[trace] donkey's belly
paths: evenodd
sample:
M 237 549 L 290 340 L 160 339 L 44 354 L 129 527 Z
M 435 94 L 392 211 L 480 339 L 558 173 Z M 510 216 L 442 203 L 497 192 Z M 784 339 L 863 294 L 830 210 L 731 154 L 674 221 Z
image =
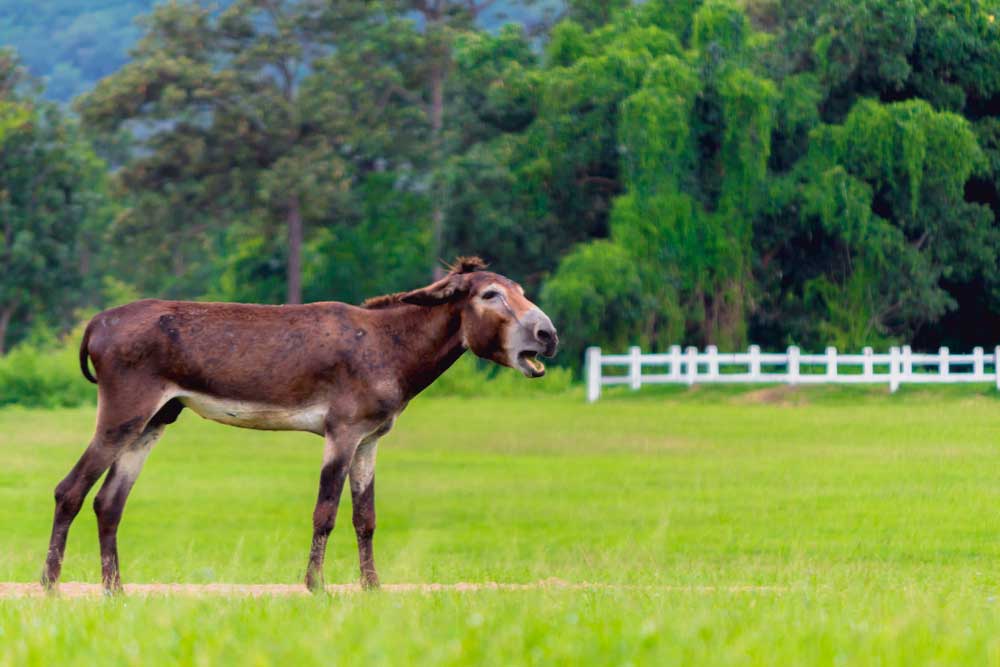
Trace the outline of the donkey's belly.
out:
M 188 394 L 177 397 L 183 404 L 204 418 L 226 424 L 247 428 L 267 430 L 287 430 L 306 431 L 320 434 L 324 434 L 324 422 L 328 406 L 318 405 L 295 407 L 275 406 L 253 402 L 219 398 L 202 394 Z

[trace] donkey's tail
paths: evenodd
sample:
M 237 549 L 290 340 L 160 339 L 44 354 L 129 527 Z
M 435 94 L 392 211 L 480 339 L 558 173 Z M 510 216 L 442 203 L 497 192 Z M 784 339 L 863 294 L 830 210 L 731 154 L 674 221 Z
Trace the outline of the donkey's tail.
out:
M 89 341 L 91 334 L 91 328 L 93 323 L 91 322 L 86 327 L 81 344 L 79 355 L 80 366 L 82 373 L 86 379 L 95 384 L 98 383 L 97 379 L 90 371 L 88 361 L 89 357 L 88 348 Z

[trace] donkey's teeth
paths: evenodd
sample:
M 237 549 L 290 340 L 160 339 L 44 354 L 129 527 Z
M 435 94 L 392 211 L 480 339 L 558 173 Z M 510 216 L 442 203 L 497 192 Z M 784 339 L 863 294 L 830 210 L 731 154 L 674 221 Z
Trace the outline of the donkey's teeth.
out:
M 544 364 L 537 359 L 537 352 L 533 351 L 524 351 L 519 356 L 520 360 L 524 362 L 524 364 L 534 372 L 540 374 L 544 373 L 545 369 Z

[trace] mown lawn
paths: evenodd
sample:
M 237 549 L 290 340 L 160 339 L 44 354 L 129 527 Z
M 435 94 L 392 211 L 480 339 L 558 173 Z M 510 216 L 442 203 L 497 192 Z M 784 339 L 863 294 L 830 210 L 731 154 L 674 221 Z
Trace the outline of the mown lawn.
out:
M 1000 664 L 1000 398 L 988 390 L 905 390 L 892 398 L 881 390 L 719 390 L 615 392 L 594 406 L 577 396 L 526 399 L 417 399 L 379 448 L 376 557 L 383 582 L 531 582 L 548 579 L 615 584 L 610 589 L 347 594 L 313 598 L 0 599 L 0 664 L 88 664 L 101 659 L 118 664 L 767 664 Z M 305 565 L 322 446 L 317 436 L 246 431 L 208 423 L 187 411 L 156 447 L 130 500 L 119 538 L 126 582 L 299 582 Z M 53 488 L 81 453 L 93 424 L 93 409 L 32 411 L 0 410 L 0 581 L 34 581 L 41 569 L 51 517 Z M 97 582 L 100 572 L 95 522 L 88 503 L 71 532 L 63 580 Z M 327 558 L 327 582 L 353 582 L 357 563 L 347 495 Z

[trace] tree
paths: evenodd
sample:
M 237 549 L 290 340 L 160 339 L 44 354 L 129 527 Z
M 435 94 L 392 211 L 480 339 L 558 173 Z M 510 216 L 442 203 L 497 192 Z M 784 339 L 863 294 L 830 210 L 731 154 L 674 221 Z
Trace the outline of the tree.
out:
M 749 66 L 756 38 L 742 10 L 732 2 L 707 2 L 692 15 L 688 49 L 666 26 L 682 24 L 675 19 L 668 23 L 657 2 L 623 14 L 581 52 L 586 53 L 571 66 L 589 77 L 590 85 L 581 85 L 571 77 L 563 77 L 569 90 L 612 92 L 600 125 L 580 128 L 578 123 L 568 132 L 582 132 L 606 142 L 601 163 L 608 164 L 622 191 L 611 203 L 609 239 L 629 257 L 638 280 L 632 282 L 631 302 L 639 304 L 641 315 L 628 316 L 628 338 L 657 349 L 679 341 L 730 347 L 745 343 L 748 315 L 754 299 L 752 224 L 763 203 L 777 95 L 774 83 L 755 74 Z M 545 294 L 556 312 L 566 309 L 558 300 L 563 286 L 597 272 L 590 255 L 573 252 L 562 261 Z M 603 320 L 603 330 L 621 330 L 622 322 Z M 595 159 L 582 156 L 564 165 L 595 164 Z M 610 316 L 619 311 L 609 303 L 594 306 Z M 611 136 L 600 131 L 605 122 L 616 130 Z M 609 291 L 608 296 L 620 300 L 621 294 Z M 567 147 L 570 155 L 582 148 Z M 556 99 L 573 99 L 564 93 Z M 586 145 L 582 136 L 575 145 Z
M 920 327 L 937 321 L 956 304 L 944 285 L 980 277 L 992 282 L 1000 279 L 1000 232 L 988 207 L 965 201 L 965 187 L 971 176 L 987 167 L 970 123 L 952 113 L 935 111 L 928 103 L 918 100 L 888 104 L 867 100 L 856 105 L 841 125 L 820 125 L 811 132 L 809 152 L 788 176 L 773 182 L 770 213 L 760 219 L 755 236 L 760 255 L 768 259 L 757 266 L 763 289 L 758 313 L 765 337 L 773 337 L 777 329 L 796 332 L 797 341 L 815 346 L 829 344 L 856 347 L 876 341 L 911 340 Z
M 775 35 L 775 44 L 765 54 L 770 73 L 777 78 L 808 71 L 816 75 L 823 97 L 820 104 L 825 121 L 841 122 L 857 100 L 870 96 L 888 102 L 920 97 L 939 109 L 981 115 L 1000 89 L 1000 76 L 996 66 L 1000 58 L 1000 25 L 997 21 L 1000 5 L 993 0 L 972 2 L 964 0 L 788 0 L 776 4 L 768 0 L 749 2 L 750 12 Z
M 452 157 L 447 166 L 445 243 L 450 252 L 477 253 L 497 263 L 531 289 L 538 289 L 574 244 L 609 236 L 613 199 L 624 191 L 618 130 L 622 103 L 640 87 L 648 64 L 659 55 L 681 52 L 681 35 L 689 35 L 698 1 L 686 2 L 650 2 L 614 9 L 606 3 L 572 3 L 568 17 L 591 16 L 586 25 L 567 18 L 554 26 L 541 59 L 521 52 L 520 43 L 529 44 L 524 34 L 509 27 L 496 35 L 463 40 L 454 77 L 459 90 L 481 91 L 478 96 L 469 96 L 469 107 L 479 110 L 474 119 L 483 139 Z M 604 11 L 615 18 L 609 23 L 599 23 Z
M 375 4 L 353 1 L 328 3 L 317 0 L 237 0 L 218 16 L 196 4 L 177 1 L 158 6 L 146 22 L 146 33 L 134 51 L 134 59 L 79 101 L 78 106 L 86 123 L 107 133 L 128 125 L 141 140 L 137 156 L 124 167 L 118 180 L 132 205 L 119 222 L 122 231 L 144 241 L 146 256 L 174 263 L 174 273 L 182 277 L 189 263 L 210 267 L 213 250 L 248 228 L 271 243 L 278 236 L 272 222 L 280 220 L 284 229 L 283 252 L 286 303 L 300 303 L 304 220 L 331 211 L 350 176 L 344 153 L 348 139 L 362 133 L 365 124 L 356 120 L 350 138 L 329 130 L 346 124 L 329 116 L 347 114 L 350 108 L 325 106 L 320 102 L 327 87 L 341 81 L 317 83 L 313 65 L 332 54 L 347 53 L 380 15 Z M 195 274 L 180 289 L 190 290 L 205 277 Z
M 941 168 L 963 181 L 961 192 L 943 203 L 938 195 L 921 190 L 918 199 L 931 195 L 934 204 L 920 210 L 923 216 L 946 215 L 969 226 L 963 231 L 936 229 L 918 246 L 927 253 L 928 242 L 939 246 L 967 236 L 980 242 L 968 260 L 953 258 L 953 267 L 930 251 L 912 291 L 924 300 L 904 319 L 871 317 L 867 308 L 851 316 L 860 328 L 850 338 L 904 337 L 924 346 L 991 344 L 983 326 L 1000 308 L 1000 281 L 980 252 L 992 253 L 993 243 L 982 235 L 995 226 L 1000 209 L 1000 182 L 995 135 L 995 101 L 1000 92 L 1000 26 L 996 19 L 1000 7 L 997 3 L 938 0 L 841 2 L 781 2 L 773 13 L 765 10 L 768 2 L 750 3 L 752 13 L 775 34 L 774 45 L 766 51 L 768 70 L 784 83 L 770 167 L 785 173 L 810 149 L 809 135 L 822 119 L 837 125 L 856 113 L 860 101 L 869 112 L 853 118 L 875 119 L 871 99 L 887 104 L 923 98 L 936 110 L 962 113 L 974 132 L 985 161 L 968 148 L 952 158 L 954 166 Z M 768 215 L 759 227 L 767 236 L 787 234 L 798 238 L 788 256 L 768 242 L 759 252 L 763 296 L 754 327 L 756 339 L 786 340 L 791 328 L 815 340 L 822 336 L 812 325 L 833 318 L 825 315 L 827 287 L 814 284 L 811 292 L 818 301 L 812 308 L 776 307 L 794 283 L 822 269 L 815 249 L 825 244 L 838 244 L 814 223 L 802 224 L 802 212 L 809 202 L 799 193 L 790 202 L 785 195 L 798 192 L 807 171 L 818 166 L 811 160 L 775 190 L 772 202 L 788 201 L 789 221 Z M 876 219 L 903 230 L 912 244 L 924 235 L 911 236 L 906 210 L 887 206 L 882 182 L 868 199 Z M 843 156 L 841 184 L 860 195 L 862 184 L 845 179 L 854 174 L 853 156 Z M 871 305 L 890 291 L 873 276 Z M 887 150 L 886 137 L 893 136 L 892 128 L 880 125 L 887 134 L 864 135 Z M 947 131 L 963 138 L 969 126 L 954 121 Z M 858 258 L 854 253 L 825 253 L 831 272 L 838 256 Z M 887 106 L 883 113 L 898 114 L 901 108 Z M 905 125 L 920 136 L 912 117 Z M 908 270 L 906 262 L 900 259 L 900 273 Z M 860 284 L 855 282 L 855 295 L 862 296 Z M 836 318 L 846 322 L 847 310 Z M 782 275 L 780 287 L 771 280 Z M 810 187 L 811 196 L 824 196 Z
M 26 125 L 31 117 L 31 109 L 17 97 L 17 88 L 22 83 L 23 74 L 18 65 L 16 55 L 10 49 L 0 49 L 0 147 L 2 147 L 6 137 L 12 132 Z
M 977 124 L 918 100 L 893 102 L 914 85 L 911 74 L 927 68 L 914 60 L 924 15 L 912 5 L 871 2 L 849 7 L 833 1 L 819 17 L 808 64 L 782 67 L 769 39 L 755 30 L 738 4 L 715 0 L 705 3 L 674 33 L 657 16 L 657 2 L 618 13 L 611 23 L 588 33 L 568 22 L 558 25 L 549 46 L 550 59 L 563 67 L 556 82 L 543 81 L 540 98 L 558 100 L 554 108 L 568 110 L 548 131 L 564 160 L 541 171 L 551 193 L 562 169 L 591 174 L 598 164 L 621 185 L 610 205 L 609 240 L 590 241 L 567 254 L 544 289 L 544 304 L 554 315 L 596 335 L 591 340 L 619 345 L 625 339 L 655 349 L 680 342 L 738 347 L 750 338 L 765 345 L 847 346 L 908 340 L 955 308 L 954 285 L 1000 285 L 1000 230 L 990 209 L 969 197 L 971 183 L 982 182 L 994 162 L 988 150 L 998 144 L 990 122 Z M 848 52 L 841 34 L 856 34 L 871 61 Z M 527 135 L 547 125 L 549 111 L 543 103 Z M 599 320 L 598 328 L 578 320 L 578 311 Z M 885 102 L 863 98 L 860 91 L 878 91 Z M 770 79 L 758 64 L 763 62 L 780 80 Z M 609 284 L 590 284 L 595 275 Z M 604 265 L 618 266 L 610 277 Z
M 398 9 L 416 13 L 420 18 L 422 25 L 421 35 L 422 85 L 417 93 L 426 110 L 430 133 L 429 165 L 432 171 L 432 226 L 431 263 L 435 279 L 444 274 L 439 261 L 444 255 L 446 205 L 444 201 L 447 191 L 443 174 L 445 163 L 449 156 L 460 152 L 469 146 L 462 144 L 462 126 L 458 123 L 449 123 L 449 112 L 461 119 L 462 113 L 452 108 L 457 101 L 449 96 L 449 87 L 455 68 L 455 48 L 458 41 L 476 32 L 475 24 L 485 12 L 496 4 L 495 0 L 399 0 Z
M 78 129 L 55 105 L 38 101 L 19 91 L 27 86 L 21 69 L 10 51 L 0 51 L 0 263 L 4 272 L 0 287 L 0 354 L 26 335 L 30 327 L 65 326 L 72 323 L 74 309 L 80 302 L 89 300 L 83 292 L 87 270 L 82 231 L 93 231 L 100 223 L 92 219 L 103 210 L 105 167 L 82 138 Z

